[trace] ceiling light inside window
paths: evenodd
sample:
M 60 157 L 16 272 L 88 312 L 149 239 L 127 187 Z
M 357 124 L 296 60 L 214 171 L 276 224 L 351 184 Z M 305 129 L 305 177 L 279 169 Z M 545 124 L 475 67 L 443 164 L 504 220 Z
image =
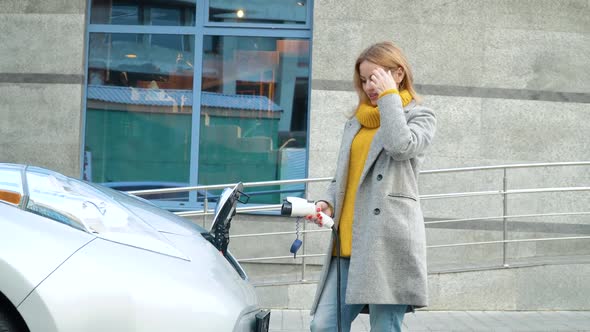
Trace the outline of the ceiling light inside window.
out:
M 126 54 L 125 57 L 130 58 L 137 58 L 137 55 L 135 54 Z
M 304 6 L 305 4 L 305 2 L 303 1 L 298 1 L 295 3 L 299 6 Z
M 244 10 L 240 9 L 236 12 L 237 17 L 240 18 L 244 17 Z

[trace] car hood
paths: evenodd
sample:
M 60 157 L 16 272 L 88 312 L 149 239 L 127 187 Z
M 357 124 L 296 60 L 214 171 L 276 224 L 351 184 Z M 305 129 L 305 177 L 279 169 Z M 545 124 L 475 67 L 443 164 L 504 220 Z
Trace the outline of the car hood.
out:
M 159 232 L 174 234 L 179 235 L 190 236 L 207 232 L 204 228 L 184 218 L 180 217 L 175 214 L 161 208 L 143 198 L 100 186 L 96 186 L 102 191 L 110 195 L 121 204 L 137 216 L 144 222 Z
M 241 183 L 232 188 L 225 188 L 216 207 L 212 228 L 210 232 L 192 222 L 160 208 L 145 199 L 103 187 L 97 186 L 99 190 L 111 195 L 114 200 L 136 217 L 137 221 L 149 226 L 155 237 L 159 238 L 160 242 L 169 246 L 173 246 L 176 252 L 172 252 L 168 247 L 157 247 L 153 245 L 151 250 L 193 261 L 202 250 L 196 248 L 210 247 L 216 254 L 223 253 L 216 258 L 224 257 L 242 279 L 247 279 L 246 273 L 227 250 L 229 239 L 229 224 L 236 211 L 237 201 L 243 187 Z M 126 237 L 125 241 L 135 240 Z M 215 249 L 211 248 L 212 244 Z
M 162 209 L 156 206 L 144 199 L 104 187 L 95 186 L 100 190 L 111 197 L 131 215 L 133 216 L 133 223 L 144 226 L 139 233 L 136 226 L 133 232 L 120 232 L 114 233 L 102 232 L 97 236 L 118 242 L 122 242 L 165 254 L 174 256 L 185 259 L 189 259 L 188 255 L 164 235 L 169 234 L 191 237 L 197 237 L 203 239 L 202 234 L 207 232 L 205 229 L 191 222 L 168 211 Z
M 55 221 L 86 232 L 103 239 L 159 253 L 184 259 L 189 259 L 187 255 L 180 250 L 168 239 L 164 236 L 166 233 L 184 236 L 204 238 L 201 234 L 206 233 L 204 229 L 165 210 L 159 208 L 145 200 L 98 185 L 65 176 L 56 172 L 33 166 L 24 166 L 21 170 L 27 175 L 21 180 L 24 182 L 23 189 L 26 199 L 23 208 L 28 211 Z

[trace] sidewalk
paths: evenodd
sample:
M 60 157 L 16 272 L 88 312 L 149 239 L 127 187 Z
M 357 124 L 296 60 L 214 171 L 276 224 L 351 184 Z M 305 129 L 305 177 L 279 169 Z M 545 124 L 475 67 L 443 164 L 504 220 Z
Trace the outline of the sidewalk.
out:
M 418 311 L 414 314 L 406 314 L 404 321 L 404 331 L 481 331 L 492 332 L 531 331 L 539 332 L 550 331 L 590 331 L 590 311 L 531 311 L 527 312 L 511 311 Z M 310 316 L 308 310 L 271 310 L 270 332 L 298 332 L 309 331 Z M 361 314 L 353 323 L 351 332 L 370 332 L 369 315 Z

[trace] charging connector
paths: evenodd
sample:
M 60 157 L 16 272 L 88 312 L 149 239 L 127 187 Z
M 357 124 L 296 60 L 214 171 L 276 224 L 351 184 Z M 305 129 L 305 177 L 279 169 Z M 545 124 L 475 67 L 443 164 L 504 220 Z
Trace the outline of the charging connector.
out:
M 315 216 L 319 221 L 321 226 L 331 228 L 335 241 L 337 256 L 337 268 L 337 322 L 338 332 L 342 331 L 341 322 L 341 280 L 340 261 L 341 251 L 339 237 L 337 229 L 333 228 L 334 222 L 332 218 L 324 213 L 316 207 L 314 203 L 298 197 L 287 197 L 283 202 L 281 209 L 281 215 L 284 215 L 294 217 L 300 217 Z M 291 253 L 293 253 L 295 257 L 297 251 L 302 244 L 302 241 L 297 237 L 291 247 Z

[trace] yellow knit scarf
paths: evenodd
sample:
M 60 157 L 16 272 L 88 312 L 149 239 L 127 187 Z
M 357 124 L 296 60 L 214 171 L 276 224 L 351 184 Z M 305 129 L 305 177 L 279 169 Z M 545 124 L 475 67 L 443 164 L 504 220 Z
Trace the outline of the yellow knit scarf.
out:
M 378 107 L 370 104 L 363 104 L 358 107 L 356 113 L 356 117 L 362 126 L 368 128 L 376 128 L 380 126 L 380 116 L 379 112 Z M 399 94 L 402 101 L 402 104 L 405 108 L 412 100 L 412 96 L 408 90 L 402 90 Z M 385 91 L 380 96 L 393 93 L 398 94 L 398 90 L 393 89 Z

